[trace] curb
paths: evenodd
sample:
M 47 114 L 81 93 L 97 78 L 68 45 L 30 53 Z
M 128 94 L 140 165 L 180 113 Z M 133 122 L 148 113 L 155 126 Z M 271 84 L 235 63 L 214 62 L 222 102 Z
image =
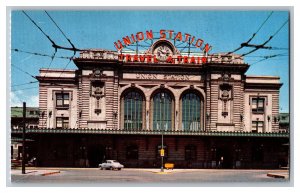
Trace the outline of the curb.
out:
M 267 176 L 270 177 L 277 178 L 281 178 L 285 179 L 286 178 L 285 175 L 277 174 L 268 173 Z
M 60 173 L 60 171 L 53 171 L 55 172 L 50 172 L 41 174 L 41 176 L 46 176 L 54 174 Z

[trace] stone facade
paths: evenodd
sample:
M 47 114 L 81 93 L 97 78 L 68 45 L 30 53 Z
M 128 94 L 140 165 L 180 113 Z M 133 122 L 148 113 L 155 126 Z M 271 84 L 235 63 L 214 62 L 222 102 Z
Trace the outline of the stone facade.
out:
M 210 63 L 199 65 L 182 64 L 181 66 L 173 66 L 169 64 L 163 64 L 162 68 L 157 68 L 157 64 L 119 64 L 118 60 L 111 60 L 108 64 L 104 61 L 88 57 L 83 55 L 75 61 L 79 68 L 78 70 L 71 70 L 65 71 L 40 69 L 40 110 L 46 115 L 40 118 L 39 127 L 56 128 L 55 117 L 68 117 L 69 128 L 114 129 L 118 128 L 122 129 L 123 120 L 122 97 L 123 93 L 131 89 L 139 90 L 145 98 L 143 118 L 143 129 L 148 130 L 152 130 L 152 98 L 154 93 L 161 89 L 168 90 L 174 98 L 173 111 L 172 117 L 173 123 L 173 131 L 181 130 L 181 98 L 183 93 L 193 90 L 198 93 L 201 98 L 202 107 L 200 109 L 202 129 L 208 131 L 239 131 L 252 132 L 252 121 L 259 121 L 263 122 L 263 128 L 258 132 L 278 132 L 279 126 L 279 122 L 275 120 L 279 115 L 279 89 L 281 85 L 279 77 L 263 76 L 245 76 L 244 74 L 248 67 L 248 64 L 238 63 Z M 55 108 L 55 94 L 60 92 L 69 93 L 70 106 L 67 108 Z M 255 113 L 252 110 L 252 100 L 255 98 L 263 98 L 262 111 Z
M 154 58 L 158 48 L 151 47 L 146 55 L 126 54 L 105 50 L 92 50 L 82 51 L 74 61 L 78 69 L 70 70 L 41 69 L 38 78 L 40 83 L 39 104 L 41 114 L 39 124 L 39 131 L 33 131 L 44 149 L 49 149 L 52 161 L 46 160 L 47 156 L 41 156 L 40 165 L 71 166 L 85 167 L 90 166 L 94 167 L 105 158 L 119 159 L 130 167 L 156 167 L 160 159 L 157 155 L 157 150 L 160 140 L 157 132 L 166 132 L 166 143 L 168 151 L 168 160 L 175 163 L 180 167 L 216 168 L 220 159 L 226 159 L 226 168 L 277 167 L 279 162 L 284 162 L 281 154 L 272 150 L 289 141 L 284 137 L 278 137 L 277 142 L 272 141 L 269 135 L 279 133 L 279 90 L 281 85 L 279 77 L 263 76 L 246 76 L 245 73 L 249 67 L 239 55 L 232 54 L 196 55 L 183 55 L 168 41 L 168 49 L 173 50 L 175 55 L 165 61 Z M 55 147 L 60 147 L 63 152 L 72 152 L 71 157 L 59 159 L 59 153 L 53 153 Z M 156 110 L 163 107 L 166 94 L 168 101 L 166 114 Z M 194 97 L 195 105 L 191 105 L 183 100 L 187 97 Z M 209 137 L 204 135 L 216 133 L 225 133 L 223 137 Z M 129 92 L 135 93 L 139 97 L 139 104 L 136 97 L 126 98 Z M 195 120 L 185 121 L 193 116 L 197 115 Z M 37 134 L 50 131 L 51 135 Z M 249 133 L 248 138 L 242 137 L 243 133 Z M 38 147 L 40 154 L 47 153 Z M 163 40 L 152 45 L 164 44 Z M 66 134 L 52 134 L 58 131 Z M 133 112 L 128 119 L 128 111 Z M 135 104 L 129 107 L 124 104 Z M 51 143 L 57 139 L 63 140 Z M 87 132 L 93 133 L 98 135 L 87 134 Z M 139 112 L 138 117 L 134 112 Z M 257 137 L 260 132 L 262 137 Z M 161 98 L 157 99 L 159 93 Z

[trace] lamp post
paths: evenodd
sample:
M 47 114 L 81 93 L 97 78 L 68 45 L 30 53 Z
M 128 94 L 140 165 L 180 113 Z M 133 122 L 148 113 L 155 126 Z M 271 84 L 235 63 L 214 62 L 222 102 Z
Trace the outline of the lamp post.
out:
M 160 109 L 161 113 L 160 111 L 162 117 L 161 121 L 162 125 L 160 128 L 162 129 L 162 138 L 161 145 L 162 143 L 161 148 L 160 154 L 161 158 L 161 172 L 164 172 L 164 165 L 163 167 L 164 161 L 164 147 L 163 143 L 164 127 L 163 129 L 164 123 L 164 111 L 162 111 L 162 102 L 164 105 L 164 93 L 161 94 L 160 103 L 161 101 L 160 105 Z
M 26 122 L 26 102 L 23 102 L 23 124 L 22 139 L 22 146 L 23 144 L 22 151 L 22 174 L 25 174 L 25 168 L 26 154 L 27 152 L 25 150 L 25 144 L 26 146 L 25 140 L 26 142 L 25 134 L 26 130 L 25 132 Z

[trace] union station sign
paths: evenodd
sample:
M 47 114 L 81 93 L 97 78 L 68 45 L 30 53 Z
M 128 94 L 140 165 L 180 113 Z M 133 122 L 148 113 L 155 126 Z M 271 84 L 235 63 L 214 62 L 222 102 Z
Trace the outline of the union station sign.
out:
M 213 47 L 200 38 L 197 38 L 189 33 L 175 32 L 172 30 L 165 30 L 163 29 L 156 33 L 151 30 L 147 30 L 146 32 L 139 32 L 124 37 L 120 40 L 114 41 L 114 46 L 119 53 L 118 60 L 124 62 L 152 63 L 157 63 L 164 62 L 162 63 L 182 64 L 180 63 L 198 64 L 207 63 L 207 55 L 210 50 Z M 123 51 L 123 49 L 134 45 L 137 47 L 139 46 L 139 42 L 147 41 L 150 40 L 151 44 L 148 49 L 141 52 L 136 49 L 136 52 L 127 53 Z M 184 44 L 183 49 L 179 50 L 177 46 L 175 45 L 177 41 L 182 42 L 178 45 Z M 190 51 L 191 48 L 196 49 L 198 54 L 194 54 Z M 188 52 L 184 54 L 180 52 L 186 48 Z M 152 40 L 156 40 L 155 42 Z

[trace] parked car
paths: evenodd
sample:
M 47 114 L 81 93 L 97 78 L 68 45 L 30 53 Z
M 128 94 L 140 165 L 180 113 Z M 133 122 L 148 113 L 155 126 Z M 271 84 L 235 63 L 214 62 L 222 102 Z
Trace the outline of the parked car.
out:
M 123 166 L 125 165 L 120 164 L 118 161 L 114 160 L 107 160 L 103 163 L 98 165 L 100 166 L 98 167 L 102 170 L 103 169 L 112 169 L 110 170 L 116 169 L 120 170 L 125 167 Z

